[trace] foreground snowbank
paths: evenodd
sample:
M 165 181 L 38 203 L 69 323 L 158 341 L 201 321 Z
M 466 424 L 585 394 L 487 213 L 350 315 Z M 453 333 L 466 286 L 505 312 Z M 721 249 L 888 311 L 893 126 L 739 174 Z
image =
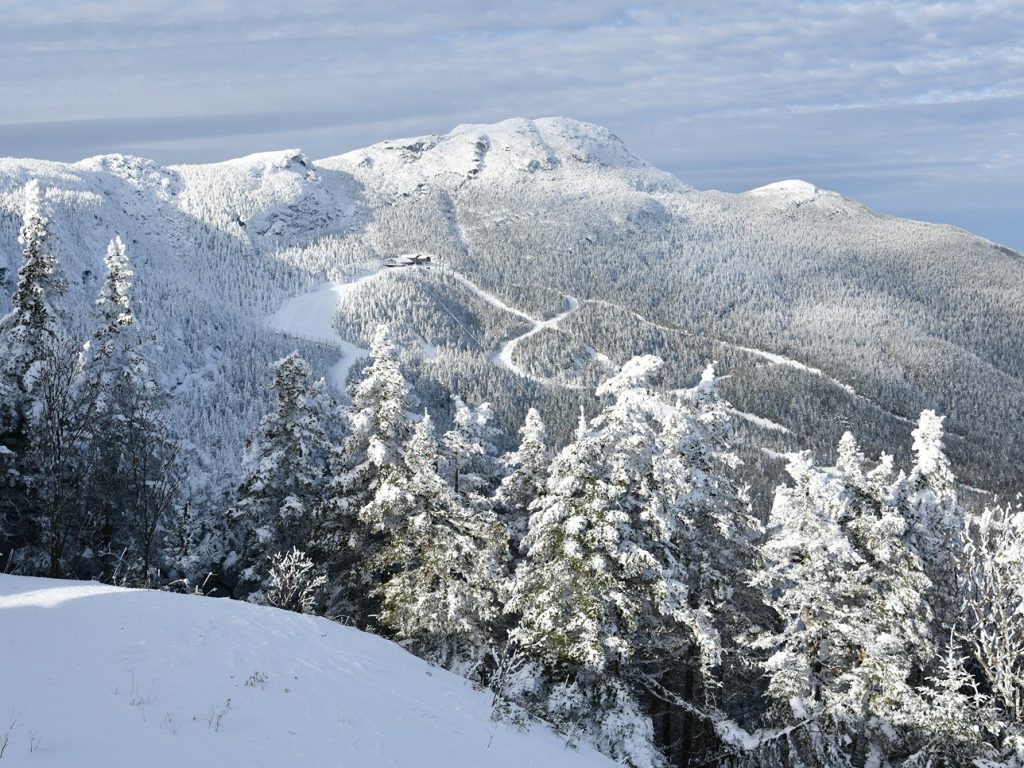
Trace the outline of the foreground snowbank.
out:
M 52 766 L 198 766 L 335 766 L 369 768 L 376 766 L 459 767 L 511 766 L 544 768 L 611 765 L 589 749 L 568 750 L 560 737 L 537 725 L 527 734 L 489 720 L 490 695 L 474 690 L 459 677 L 425 664 L 390 642 L 325 620 L 237 602 L 83 583 L 0 575 L 0 745 L 9 734 L 3 765 Z

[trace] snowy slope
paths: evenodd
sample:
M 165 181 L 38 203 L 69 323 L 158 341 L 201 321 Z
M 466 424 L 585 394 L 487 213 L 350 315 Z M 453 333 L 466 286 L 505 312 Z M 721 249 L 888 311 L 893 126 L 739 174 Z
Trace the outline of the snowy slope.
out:
M 98 585 L 2 575 L 0 581 L 0 740 L 10 734 L 2 765 L 42 767 L 90 766 L 168 768 L 215 766 L 369 768 L 391 766 L 583 768 L 612 764 L 587 748 L 568 749 L 558 736 L 538 725 L 525 733 L 489 720 L 490 695 L 473 689 L 463 679 L 420 661 L 388 641 L 324 620 L 236 602 Z
M 661 354 L 677 384 L 689 384 L 709 360 L 718 359 L 726 393 L 739 410 L 791 429 L 792 441 L 774 448 L 832 450 L 845 424 L 855 424 L 869 454 L 907 443 L 908 426 L 922 408 L 938 408 L 962 440 L 950 446 L 961 476 L 974 484 L 1014 488 L 1024 453 L 1012 427 L 1024 418 L 1024 259 L 1018 254 L 955 228 L 885 217 L 806 181 L 786 180 L 738 195 L 696 190 L 637 158 L 606 128 L 564 118 L 512 119 L 490 125 L 460 125 L 448 134 L 392 140 L 315 162 L 292 148 L 213 164 L 163 167 L 140 158 L 110 154 L 72 164 L 0 158 L 0 312 L 6 308 L 20 258 L 16 237 L 24 184 L 37 177 L 46 190 L 59 255 L 71 287 L 66 301 L 77 323 L 88 326 L 108 238 L 121 234 L 135 270 L 138 317 L 152 339 L 149 355 L 174 397 L 177 427 L 193 438 L 217 484 L 230 488 L 245 437 L 265 409 L 267 364 L 296 348 L 337 386 L 359 361 L 377 323 L 396 324 L 406 346 L 431 350 L 434 393 L 458 383 L 467 398 L 493 402 L 502 426 L 515 430 L 529 395 L 557 437 L 571 431 L 580 400 L 610 360 L 617 363 L 642 352 Z M 402 253 L 427 252 L 453 281 L 414 273 L 339 289 Z

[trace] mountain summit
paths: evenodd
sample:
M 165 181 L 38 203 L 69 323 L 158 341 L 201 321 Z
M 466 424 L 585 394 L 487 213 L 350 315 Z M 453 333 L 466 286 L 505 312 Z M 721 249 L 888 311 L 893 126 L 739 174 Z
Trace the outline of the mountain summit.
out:
M 844 197 L 801 181 L 783 181 L 740 194 L 696 190 L 637 158 L 608 129 L 564 118 L 516 119 L 489 125 L 461 125 L 448 134 L 389 141 L 315 162 L 296 150 L 264 153 L 222 163 L 163 167 L 143 159 L 111 154 L 71 164 L 0 159 L 0 310 L 6 309 L 21 258 L 17 237 L 25 184 L 37 178 L 43 188 L 76 323 L 89 319 L 107 240 L 120 233 L 136 276 L 140 321 L 153 339 L 151 353 L 173 398 L 177 421 L 203 448 L 212 483 L 231 486 L 244 439 L 264 409 L 266 365 L 297 347 L 340 391 L 378 325 L 387 322 L 408 345 L 407 361 L 428 404 L 446 409 L 449 392 L 497 404 L 498 424 L 511 433 L 526 399 L 539 405 L 556 441 L 567 437 L 607 367 L 648 351 L 666 358 L 665 382 L 687 386 L 714 360 L 748 443 L 751 474 L 774 486 L 784 452 L 805 447 L 828 451 L 853 422 L 868 452 L 903 444 L 919 410 L 931 407 L 948 414 L 950 449 L 960 476 L 991 489 L 1010 488 L 1024 455 L 1014 429 L 1024 418 L 1024 263 L 1020 255 L 956 228 L 880 216 Z

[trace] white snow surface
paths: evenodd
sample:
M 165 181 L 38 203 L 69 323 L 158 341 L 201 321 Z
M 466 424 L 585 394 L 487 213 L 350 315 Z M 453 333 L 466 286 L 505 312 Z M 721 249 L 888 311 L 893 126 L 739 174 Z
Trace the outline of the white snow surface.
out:
M 111 587 L 97 584 L 0 575 L 0 738 L 10 732 L 3 765 L 38 767 L 88 766 L 166 768 L 205 766 L 374 768 L 378 766 L 561 768 L 611 766 L 612 762 L 587 748 L 567 749 L 562 739 L 538 724 L 526 732 L 489 720 L 490 695 L 451 673 L 430 666 L 386 640 L 326 620 L 233 601 Z
M 331 169 L 354 170 L 380 179 L 382 187 L 398 194 L 413 192 L 425 184 L 440 183 L 464 184 L 479 178 L 522 178 L 538 172 L 570 167 L 580 170 L 604 169 L 640 188 L 680 192 L 692 189 L 671 175 L 656 169 L 631 154 L 619 138 L 603 127 L 562 117 L 548 117 L 535 119 L 514 118 L 491 124 L 463 124 L 445 135 L 422 136 L 386 141 L 341 155 L 317 161 L 316 166 Z
M 751 413 L 738 410 L 734 408 L 727 408 L 728 412 L 732 415 L 742 419 L 759 427 L 768 430 L 791 434 L 791 430 L 784 426 L 764 417 Z
M 834 191 L 820 189 L 813 184 L 802 180 L 790 179 L 772 183 L 750 190 L 741 195 L 747 198 L 754 198 L 775 207 L 785 209 L 795 206 L 810 205 L 827 211 L 853 213 L 867 210 L 858 203 Z
M 819 191 L 816 186 L 803 180 L 791 179 L 773 183 L 750 190 L 746 194 L 758 196 L 771 195 L 788 199 L 795 202 L 799 202 L 813 200 Z
M 338 347 L 342 357 L 327 371 L 327 380 L 338 392 L 343 392 L 350 370 L 356 361 L 367 356 L 369 351 L 342 338 L 335 329 L 334 322 L 340 300 L 360 286 L 382 274 L 384 266 L 352 281 L 326 284 L 314 290 L 288 300 L 279 310 L 269 317 L 267 323 L 270 328 L 287 336 L 314 341 Z

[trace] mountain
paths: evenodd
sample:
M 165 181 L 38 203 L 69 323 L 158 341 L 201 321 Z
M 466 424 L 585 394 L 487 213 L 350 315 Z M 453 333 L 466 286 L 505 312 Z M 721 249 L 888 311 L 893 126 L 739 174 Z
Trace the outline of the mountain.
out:
M 389 322 L 406 342 L 406 363 L 422 400 L 444 420 L 450 392 L 494 403 L 500 425 L 512 433 L 529 401 L 541 410 L 556 437 L 565 437 L 608 368 L 644 351 L 666 357 L 665 385 L 692 384 L 708 360 L 717 360 L 724 393 L 734 404 L 751 482 L 766 489 L 778 483 L 781 453 L 808 446 L 829 457 L 843 430 L 852 428 L 870 454 L 909 444 L 910 425 L 923 407 L 947 413 L 949 451 L 964 482 L 993 491 L 1016 489 L 1024 448 L 1016 436 L 1024 415 L 1024 262 L 1014 251 L 955 228 L 882 216 L 842 196 L 793 179 L 739 194 L 696 190 L 634 157 L 618 138 L 603 128 L 560 117 L 460 126 L 448 134 L 390 141 L 315 162 L 296 150 L 266 153 L 218 164 L 162 167 L 137 157 L 103 156 L 71 164 L 9 159 L 0 161 L 0 308 L 6 307 L 20 257 L 16 240 L 23 186 L 34 177 L 44 184 L 64 268 L 74 284 L 67 300 L 75 321 L 88 319 L 106 241 L 118 232 L 126 241 L 136 274 L 139 317 L 153 337 L 150 351 L 175 399 L 180 423 L 202 451 L 219 489 L 234 476 L 243 440 L 266 406 L 266 365 L 296 347 L 340 389 L 379 322 Z
M 182 765 L 315 766 L 401 766 L 578 768 L 613 764 L 584 745 L 570 750 L 564 740 L 539 723 L 524 731 L 490 720 L 491 693 L 474 689 L 465 679 L 421 661 L 387 640 L 327 620 L 239 602 L 142 590 L 126 590 L 98 584 L 0 575 L 0 611 L 5 627 L 0 663 L 4 685 L 0 697 L 0 752 L 12 765 L 49 766 L 89 765 L 175 767 Z

